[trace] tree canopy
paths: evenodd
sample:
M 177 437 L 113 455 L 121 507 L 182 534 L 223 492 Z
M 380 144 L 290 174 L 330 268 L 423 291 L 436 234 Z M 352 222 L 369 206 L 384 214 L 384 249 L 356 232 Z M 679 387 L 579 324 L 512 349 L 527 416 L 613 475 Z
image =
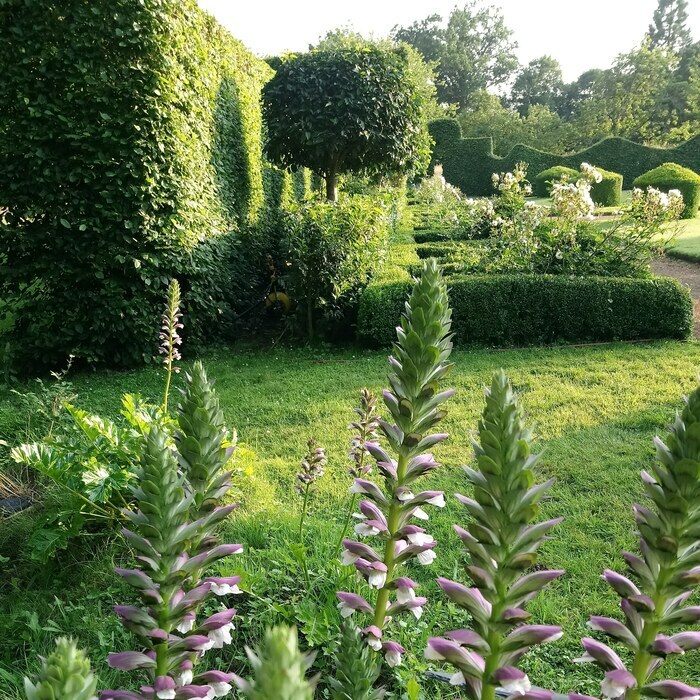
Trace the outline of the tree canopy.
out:
M 457 105 L 461 108 L 468 106 L 471 97 L 476 91 L 505 84 L 519 66 L 514 51 L 517 45 L 512 41 L 512 33 L 507 27 L 500 9 L 483 5 L 473 0 L 460 8 L 455 7 L 445 24 L 441 15 L 432 15 L 407 27 L 394 27 L 393 39 L 408 43 L 421 53 L 426 60 L 437 63 L 438 84 L 438 100 Z
M 342 48 L 312 52 L 286 57 L 263 92 L 263 109 L 268 132 L 266 148 L 268 157 L 280 166 L 292 168 L 307 167 L 325 178 L 328 199 L 337 199 L 337 174 L 344 173 L 405 172 L 426 166 L 429 156 L 430 140 L 423 114 L 423 93 L 410 69 L 407 53 L 400 48 L 388 50 L 368 46 L 359 48 Z
M 691 43 L 691 35 L 687 25 L 688 16 L 687 9 L 687 0 L 658 0 L 658 4 L 653 16 L 652 22 L 649 26 L 648 34 L 652 47 L 665 49 L 678 52 Z

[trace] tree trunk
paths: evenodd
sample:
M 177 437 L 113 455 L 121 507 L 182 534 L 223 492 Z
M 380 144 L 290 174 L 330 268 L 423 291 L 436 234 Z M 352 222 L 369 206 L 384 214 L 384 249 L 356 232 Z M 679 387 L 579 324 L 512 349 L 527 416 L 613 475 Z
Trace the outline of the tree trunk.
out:
M 325 177 L 326 183 L 326 200 L 336 203 L 338 199 L 337 174 L 335 170 L 331 170 Z
M 307 306 L 306 310 L 307 314 L 307 333 L 309 341 L 313 342 L 314 338 L 314 306 L 313 299 L 309 296 L 307 299 Z

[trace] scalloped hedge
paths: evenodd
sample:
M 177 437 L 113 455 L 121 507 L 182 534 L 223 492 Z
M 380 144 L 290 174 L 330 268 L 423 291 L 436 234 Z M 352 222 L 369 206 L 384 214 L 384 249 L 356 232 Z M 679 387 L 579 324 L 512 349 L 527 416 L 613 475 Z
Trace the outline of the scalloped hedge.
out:
M 569 342 L 628 340 L 659 338 L 689 338 L 693 327 L 693 305 L 688 288 L 671 278 L 603 278 L 518 274 L 514 275 L 473 275 L 448 278 L 449 295 L 453 311 L 452 326 L 456 343 L 498 346 Z M 361 296 L 358 321 L 358 336 L 367 346 L 386 346 L 395 340 L 395 327 L 404 309 L 406 296 L 411 284 L 403 275 L 393 280 L 385 278 L 369 285 Z
M 651 186 L 665 192 L 674 189 L 680 190 L 684 200 L 685 206 L 682 218 L 694 218 L 700 206 L 700 176 L 695 172 L 676 163 L 667 162 L 656 168 L 647 172 L 635 179 L 633 183 L 634 187 L 646 188 Z
M 184 291 L 187 343 L 220 333 L 231 308 L 231 250 L 236 244 L 235 230 L 255 221 L 263 206 L 260 91 L 273 71 L 189 0 L 6 0 L 0 4 L 0 180 L 0 209 L 7 208 L 0 246 L 0 297 L 23 305 L 12 335 L 15 356 L 28 367 L 62 365 L 69 352 L 86 361 L 128 366 L 151 360 L 158 345 L 157 321 L 170 277 L 178 276 Z
M 621 174 L 627 184 L 643 173 L 666 162 L 672 161 L 696 171 L 700 171 L 700 135 L 674 148 L 667 149 L 644 146 L 622 138 L 613 137 L 607 138 L 578 153 L 564 156 L 545 152 L 523 145 L 517 145 L 503 158 L 493 155 L 492 137 L 462 138 L 460 124 L 453 119 L 442 119 L 430 122 L 429 129 L 435 142 L 431 164 L 441 163 L 446 180 L 471 196 L 487 196 L 493 194 L 491 178 L 493 173 L 512 170 L 517 162 L 528 162 L 528 171 L 532 176 L 559 164 L 576 169 L 584 162 Z

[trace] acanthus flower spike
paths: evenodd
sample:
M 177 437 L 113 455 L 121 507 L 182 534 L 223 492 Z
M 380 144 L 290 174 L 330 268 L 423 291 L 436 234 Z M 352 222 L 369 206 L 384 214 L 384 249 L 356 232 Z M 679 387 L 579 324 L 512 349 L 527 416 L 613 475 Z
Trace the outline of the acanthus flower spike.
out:
M 521 407 L 503 371 L 495 374 L 486 395 L 486 405 L 479 424 L 479 440 L 474 443 L 478 469 L 464 468 L 473 489 L 473 498 L 457 496 L 472 518 L 468 530 L 454 526 L 470 558 L 464 568 L 473 586 L 441 578 L 437 582 L 450 601 L 470 613 L 475 630 L 459 630 L 446 634 L 447 639 L 430 639 L 425 656 L 430 660 L 445 660 L 457 669 L 456 679 L 464 682 L 466 696 L 474 700 L 493 699 L 497 686 L 516 696 L 534 696 L 541 691 L 532 691 L 529 678 L 515 664 L 532 645 L 554 642 L 561 637 L 561 629 L 555 626 L 526 624 L 530 617 L 524 607 L 542 589 L 562 575 L 564 571 L 537 571 L 526 575 L 522 572 L 536 564 L 538 549 L 549 531 L 559 520 L 534 523 L 539 504 L 551 482 L 535 486 L 532 470 L 537 458 L 530 452 L 531 431 L 526 425 Z M 543 692 L 548 699 L 553 694 Z
M 587 638 L 581 641 L 587 654 L 579 660 L 595 663 L 605 671 L 601 694 L 608 698 L 624 696 L 625 700 L 639 700 L 644 697 L 683 698 L 698 700 L 700 690 L 676 681 L 656 679 L 664 660 L 669 656 L 684 654 L 700 647 L 700 632 L 676 632 L 679 625 L 692 625 L 700 621 L 700 608 L 685 605 L 700 582 L 700 548 L 696 547 L 700 514 L 700 389 L 696 389 L 685 401 L 685 408 L 676 418 L 666 442 L 657 437 L 654 441 L 657 459 L 651 470 L 642 472 L 642 485 L 652 506 L 634 505 L 634 517 L 638 529 L 640 555 L 623 551 L 623 557 L 635 581 L 617 572 L 606 570 L 602 576 L 619 598 L 625 621 L 595 616 L 590 618 L 589 625 L 627 648 L 633 657 L 627 668 L 611 648 Z
M 410 613 L 419 618 L 426 600 L 414 594 L 415 583 L 397 574 L 397 567 L 413 559 L 426 566 L 436 558 L 432 535 L 410 521 L 428 518 L 421 506 L 445 506 L 442 492 L 423 492 L 416 496 L 410 486 L 424 475 L 437 468 L 438 464 L 429 450 L 447 438 L 447 434 L 431 432 L 445 416 L 443 405 L 454 392 L 440 390 L 440 386 L 451 366 L 448 360 L 452 350 L 451 317 L 446 287 L 435 260 L 425 262 L 420 279 L 415 282 L 399 327 L 390 363 L 389 387 L 382 396 L 392 420 L 377 420 L 377 432 L 383 436 L 382 445 L 375 439 L 366 440 L 364 447 L 376 462 L 382 481 L 375 483 L 358 473 L 350 491 L 364 499 L 360 504 L 361 520 L 355 527 L 356 534 L 369 538 L 376 538 L 381 549 L 344 539 L 343 563 L 354 565 L 371 587 L 378 590 L 374 603 L 346 597 L 352 594 L 339 593 L 342 615 L 349 615 L 356 611 L 372 614 L 371 634 L 364 635 L 369 643 L 378 648 L 380 639 L 387 664 L 399 665 L 404 649 L 386 638 L 385 626 L 389 618 L 399 613 Z
M 102 697 L 116 700 L 127 697 L 167 699 L 220 697 L 231 689 L 228 680 L 214 671 L 197 672 L 204 653 L 213 648 L 219 649 L 231 643 L 236 611 L 231 608 L 215 612 L 204 619 L 198 619 L 199 609 L 209 599 L 238 592 L 239 576 L 212 576 L 202 580 L 205 569 L 218 561 L 243 550 L 239 544 L 218 544 L 215 530 L 235 506 L 218 507 L 218 500 L 230 486 L 230 473 L 224 470 L 231 454 L 218 400 L 200 363 L 196 363 L 186 383 L 179 409 L 179 430 L 174 439 L 156 424 L 150 428 L 133 492 L 139 509 L 125 512 L 134 530 L 124 533 L 149 569 L 148 575 L 137 569 L 118 569 L 118 574 L 134 587 L 142 599 L 141 606 L 116 606 L 115 611 L 140 639 L 143 651 L 111 654 L 107 662 L 114 668 L 140 671 L 151 683 L 141 688 L 140 694 L 125 695 L 120 691 L 105 691 Z

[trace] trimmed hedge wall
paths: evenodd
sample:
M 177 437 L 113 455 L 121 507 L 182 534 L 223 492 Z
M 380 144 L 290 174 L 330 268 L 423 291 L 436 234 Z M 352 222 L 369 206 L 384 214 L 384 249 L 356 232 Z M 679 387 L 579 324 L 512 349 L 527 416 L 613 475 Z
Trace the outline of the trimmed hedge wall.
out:
M 87 361 L 129 366 L 151 359 L 158 345 L 158 320 L 169 278 L 178 276 L 184 291 L 188 342 L 218 334 L 231 308 L 230 252 L 236 241 L 235 231 L 255 221 L 263 206 L 260 92 L 272 71 L 189 0 L 7 0 L 0 4 L 0 61 L 4 69 L 0 87 L 0 209 L 7 208 L 0 245 L 0 297 L 23 305 L 12 335 L 16 356 L 27 365 L 62 365 L 70 352 Z
M 453 329 L 458 343 L 502 346 L 566 342 L 604 341 L 661 338 L 689 338 L 693 325 L 693 306 L 689 291 L 674 279 L 657 277 L 648 279 L 588 278 L 521 274 L 517 275 L 478 275 L 448 278 L 448 285 L 453 314 Z M 395 340 L 395 329 L 403 312 L 410 281 L 399 280 L 370 285 L 361 297 L 357 332 L 362 341 L 373 346 L 386 346 Z
M 491 137 L 473 138 L 462 138 L 460 125 L 453 119 L 442 119 L 431 122 L 429 129 L 435 143 L 431 165 L 442 164 L 444 176 L 448 182 L 458 187 L 468 196 L 487 196 L 493 194 L 492 173 L 512 170 L 517 162 L 528 162 L 528 172 L 532 176 L 556 165 L 563 165 L 577 170 L 583 162 L 621 174 L 626 183 L 630 183 L 637 177 L 648 170 L 671 160 L 695 171 L 700 171 L 700 135 L 673 149 L 656 148 L 640 145 L 626 139 L 613 137 L 607 138 L 578 153 L 565 156 L 545 152 L 522 145 L 515 145 L 507 156 L 501 158 L 494 155 Z
M 700 175 L 675 163 L 664 163 L 664 164 L 638 177 L 633 183 L 634 187 L 646 188 L 651 186 L 666 192 L 673 189 L 677 189 L 681 192 L 685 205 L 682 217 L 687 219 L 696 217 L 700 203 Z

